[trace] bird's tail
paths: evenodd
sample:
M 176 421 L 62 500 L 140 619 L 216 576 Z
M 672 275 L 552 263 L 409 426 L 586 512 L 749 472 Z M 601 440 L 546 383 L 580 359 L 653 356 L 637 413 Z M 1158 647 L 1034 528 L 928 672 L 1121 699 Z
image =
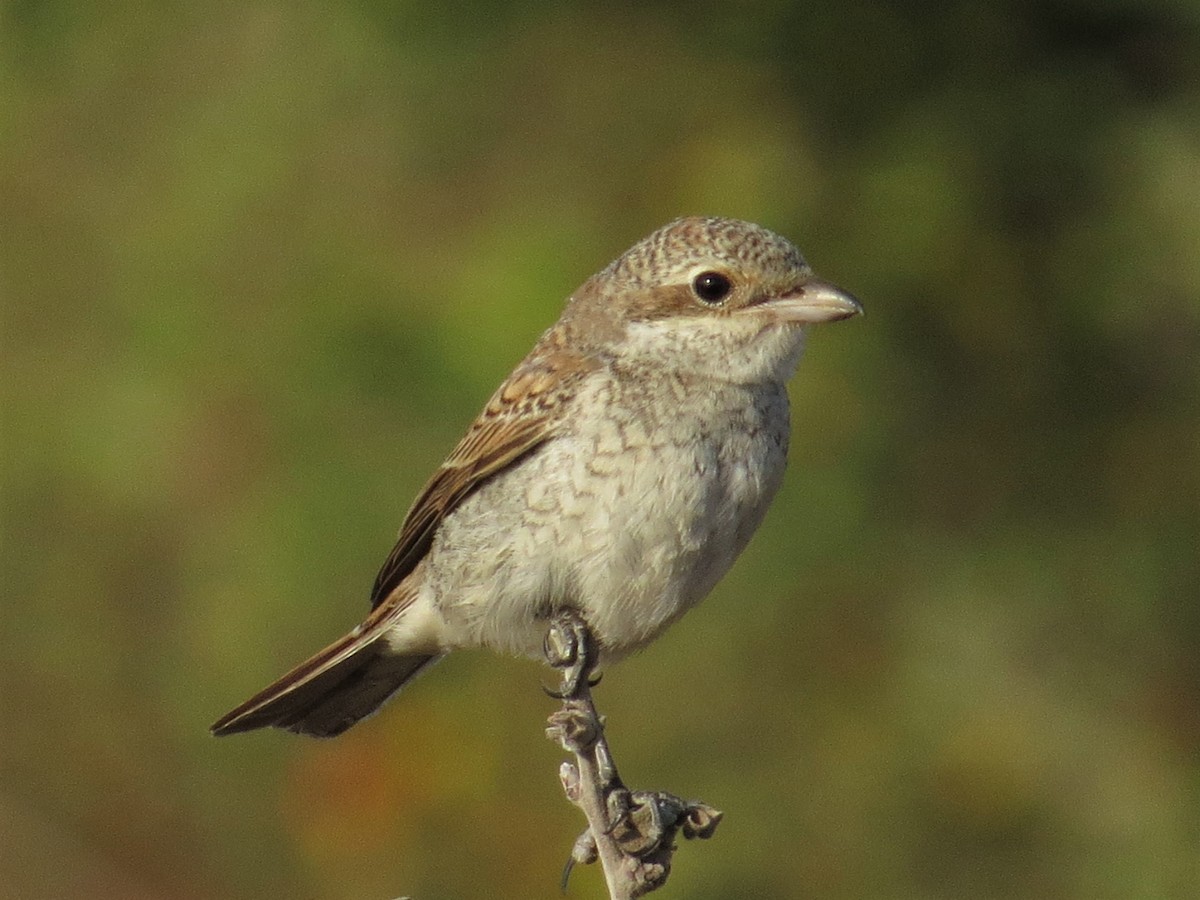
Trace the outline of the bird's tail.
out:
M 271 726 L 318 737 L 336 736 L 375 711 L 393 694 L 420 671 L 440 658 L 437 654 L 396 654 L 384 638 L 387 622 L 381 618 L 364 624 L 316 654 L 222 717 L 210 727 L 213 735 L 222 736 Z

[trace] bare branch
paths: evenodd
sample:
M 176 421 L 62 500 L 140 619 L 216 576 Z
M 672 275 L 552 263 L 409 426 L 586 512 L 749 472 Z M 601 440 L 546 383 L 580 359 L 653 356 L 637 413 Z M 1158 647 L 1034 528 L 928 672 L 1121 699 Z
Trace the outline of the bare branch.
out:
M 611 900 L 633 900 L 663 885 L 669 875 L 676 835 L 681 830 L 685 838 L 708 838 L 714 833 L 723 813 L 705 804 L 681 799 L 661 791 L 631 791 L 621 782 L 604 734 L 604 720 L 596 710 L 591 693 L 591 676 L 599 655 L 594 636 L 578 614 L 564 612 L 553 621 L 547 637 L 545 652 L 550 664 L 563 670 L 561 690 L 550 693 L 562 701 L 562 707 L 550 716 L 546 734 L 575 756 L 575 762 L 563 762 L 559 773 L 568 799 L 582 810 L 590 827 L 577 839 L 563 874 L 563 889 L 575 863 L 601 862 Z

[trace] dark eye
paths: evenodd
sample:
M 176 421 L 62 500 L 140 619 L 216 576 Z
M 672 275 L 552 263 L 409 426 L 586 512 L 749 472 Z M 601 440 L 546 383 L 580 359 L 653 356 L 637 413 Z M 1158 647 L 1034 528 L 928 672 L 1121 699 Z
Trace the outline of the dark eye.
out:
M 698 298 L 708 304 L 717 304 L 726 298 L 732 288 L 730 280 L 723 274 L 716 272 L 704 272 L 696 277 L 692 284 L 693 289 Z

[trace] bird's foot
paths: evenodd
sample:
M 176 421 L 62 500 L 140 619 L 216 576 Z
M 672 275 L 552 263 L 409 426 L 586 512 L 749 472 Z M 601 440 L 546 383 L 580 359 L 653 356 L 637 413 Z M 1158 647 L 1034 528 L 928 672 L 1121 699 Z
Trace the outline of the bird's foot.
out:
M 579 697 L 584 685 L 591 687 L 600 682 L 600 675 L 592 676 L 599 661 L 599 646 L 587 624 L 578 613 L 572 610 L 564 610 L 551 619 L 543 644 L 544 655 L 552 667 L 562 670 L 562 686 L 558 690 L 546 688 L 546 693 L 555 699 L 568 700 Z

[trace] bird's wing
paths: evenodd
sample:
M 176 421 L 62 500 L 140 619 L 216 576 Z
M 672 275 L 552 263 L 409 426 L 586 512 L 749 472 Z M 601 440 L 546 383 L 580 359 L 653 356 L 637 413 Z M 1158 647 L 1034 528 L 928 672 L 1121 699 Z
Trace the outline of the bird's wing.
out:
M 441 522 L 452 510 L 487 479 L 499 473 L 554 436 L 565 417 L 564 412 L 582 379 L 602 364 L 593 356 L 559 350 L 533 355 L 521 364 L 496 392 L 446 460 L 422 490 L 403 522 L 398 540 L 376 578 L 371 597 L 372 609 L 383 603 L 425 555 Z

